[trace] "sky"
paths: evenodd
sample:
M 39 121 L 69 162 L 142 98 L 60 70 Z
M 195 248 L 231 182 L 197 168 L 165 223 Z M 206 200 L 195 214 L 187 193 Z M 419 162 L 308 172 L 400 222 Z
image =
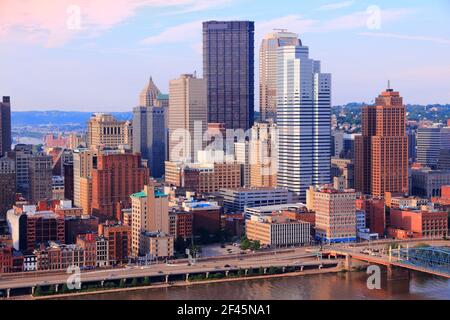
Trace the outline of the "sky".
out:
M 386 88 L 388 79 L 394 89 L 400 91 L 406 104 L 450 103 L 450 0 L 419 1 L 415 0 L 386 1 L 382 0 L 276 0 L 68 0 L 0 0 L 0 95 L 11 95 L 12 111 L 39 110 L 108 111 L 129 111 L 138 104 L 138 94 L 151 76 L 161 91 L 168 92 L 168 82 L 183 73 L 202 73 L 202 20 L 255 20 L 255 92 L 258 92 L 258 54 L 262 36 L 276 28 L 282 28 L 298 34 L 304 45 L 309 46 L 311 58 L 322 61 L 322 72 L 332 73 L 332 105 L 354 102 L 371 103 L 378 94 Z M 255 110 L 260 100 L 255 96 Z

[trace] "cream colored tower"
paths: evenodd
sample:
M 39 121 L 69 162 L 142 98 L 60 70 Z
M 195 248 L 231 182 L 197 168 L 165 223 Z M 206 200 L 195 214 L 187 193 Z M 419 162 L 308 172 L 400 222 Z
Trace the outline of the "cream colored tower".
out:
M 156 101 L 160 92 L 160 91 L 154 83 L 152 79 L 152 77 L 150 77 L 149 81 L 147 84 L 143 89 L 140 94 L 139 99 L 139 106 L 146 107 L 156 106 L 155 105 Z
M 270 121 L 271 122 L 263 122 L 255 123 L 251 130 L 250 151 L 250 186 L 255 187 L 275 187 L 277 183 L 277 172 L 278 168 L 277 161 L 277 150 L 276 146 L 277 140 L 276 136 L 277 130 L 276 124 Z
M 170 161 L 188 161 L 195 162 L 197 159 L 197 151 L 203 150 L 205 144 L 203 137 L 207 127 L 207 101 L 206 80 L 197 78 L 195 75 L 187 74 L 182 74 L 180 78 L 170 81 L 169 88 L 169 118 L 168 122 L 169 136 L 169 157 Z
M 118 121 L 110 114 L 98 113 L 91 117 L 88 123 L 87 146 L 92 149 L 111 148 L 116 148 L 121 145 L 129 146 L 127 147 L 131 149 L 133 145 L 132 136 L 132 125 L 130 121 Z
M 266 35 L 262 42 L 260 50 L 260 96 L 260 104 L 261 120 L 276 119 L 276 83 L 277 61 L 277 48 L 285 46 L 294 46 L 301 45 L 301 42 L 298 38 L 297 34 L 288 32 L 285 30 L 274 30 L 276 31 Z

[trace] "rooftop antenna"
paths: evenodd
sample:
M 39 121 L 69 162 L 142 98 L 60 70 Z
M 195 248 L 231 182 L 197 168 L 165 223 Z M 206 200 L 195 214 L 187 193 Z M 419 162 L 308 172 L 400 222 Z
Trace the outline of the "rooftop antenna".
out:
M 194 74 L 194 78 L 197 78 L 197 71 L 195 69 Z

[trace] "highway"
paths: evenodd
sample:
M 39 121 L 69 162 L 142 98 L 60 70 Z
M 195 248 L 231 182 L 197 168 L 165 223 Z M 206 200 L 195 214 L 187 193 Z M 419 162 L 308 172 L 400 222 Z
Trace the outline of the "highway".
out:
M 219 256 L 200 259 L 194 264 L 180 263 L 166 264 L 160 263 L 142 267 L 138 266 L 112 269 L 85 271 L 81 273 L 81 282 L 112 280 L 139 277 L 190 274 L 210 272 L 262 267 L 283 266 L 317 265 L 319 263 L 315 252 L 319 251 L 319 247 L 298 247 L 274 250 L 267 250 L 263 253 L 240 255 Z M 4 274 L 0 276 L 0 289 L 9 289 L 42 286 L 65 283 L 70 275 L 63 272 L 50 272 L 41 274 L 26 273 L 14 274 Z M 422 240 L 407 241 L 384 240 L 354 244 L 336 244 L 323 246 L 323 252 L 337 251 L 350 253 L 357 258 L 365 257 L 360 252 L 364 247 L 377 248 L 386 248 L 386 244 L 396 242 L 406 246 L 407 242 L 411 247 L 419 242 L 426 243 L 436 246 L 449 246 L 450 241 L 438 240 Z M 375 257 L 366 255 L 365 258 L 370 257 L 373 263 L 386 264 L 386 257 Z M 324 259 L 319 262 L 325 264 L 337 262 L 332 260 Z

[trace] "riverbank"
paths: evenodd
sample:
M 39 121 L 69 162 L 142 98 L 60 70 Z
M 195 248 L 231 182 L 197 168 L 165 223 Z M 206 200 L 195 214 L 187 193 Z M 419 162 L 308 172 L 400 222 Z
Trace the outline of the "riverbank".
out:
M 184 287 L 218 283 L 234 282 L 243 281 L 268 279 L 279 278 L 304 276 L 321 274 L 338 273 L 343 271 L 343 269 L 339 267 L 334 268 L 307 270 L 299 272 L 290 272 L 288 273 L 247 276 L 227 278 L 217 279 L 209 279 L 185 282 L 187 281 L 174 282 L 170 284 L 162 283 L 152 285 L 109 289 L 103 289 L 92 291 L 50 295 L 46 296 L 27 296 L 15 297 L 15 299 L 26 300 L 44 300 L 65 299 L 69 299 L 72 297 L 84 297 L 93 296 L 100 294 L 139 291 L 153 289 L 158 289 L 176 287 Z

